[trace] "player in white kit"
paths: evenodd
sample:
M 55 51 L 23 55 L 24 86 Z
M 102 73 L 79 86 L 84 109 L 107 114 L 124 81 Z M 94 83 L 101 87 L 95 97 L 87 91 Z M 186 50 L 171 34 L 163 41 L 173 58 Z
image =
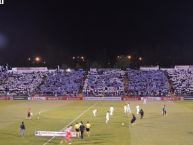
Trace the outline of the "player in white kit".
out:
M 110 110 L 110 115 L 112 116 L 114 111 L 114 107 L 112 106 L 111 105 L 109 112 Z
M 127 113 L 131 113 L 130 103 L 128 103 L 127 106 Z
M 136 107 L 136 114 L 139 114 L 140 110 L 140 106 L 138 104 Z
M 110 112 L 108 110 L 106 114 L 106 119 L 105 123 L 107 124 L 110 118 Z
M 91 112 L 93 112 L 93 116 L 96 117 L 97 109 L 95 109 Z
M 146 104 L 147 102 L 147 98 L 145 97 L 143 97 L 143 104 Z
M 124 112 L 126 115 L 127 111 L 127 105 L 124 105 L 123 110 L 124 108 Z

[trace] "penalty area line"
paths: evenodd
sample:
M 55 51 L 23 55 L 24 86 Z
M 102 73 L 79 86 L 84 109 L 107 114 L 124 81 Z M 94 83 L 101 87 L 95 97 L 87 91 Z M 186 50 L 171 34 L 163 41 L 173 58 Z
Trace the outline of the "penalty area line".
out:
M 85 110 L 73 120 L 66 125 L 65 127 L 60 130 L 61 131 L 65 129 L 74 122 L 78 119 L 88 111 L 94 106 L 97 104 L 98 103 L 94 104 L 89 107 Z M 46 145 L 56 137 L 54 135 L 53 137 L 46 141 L 43 145 Z

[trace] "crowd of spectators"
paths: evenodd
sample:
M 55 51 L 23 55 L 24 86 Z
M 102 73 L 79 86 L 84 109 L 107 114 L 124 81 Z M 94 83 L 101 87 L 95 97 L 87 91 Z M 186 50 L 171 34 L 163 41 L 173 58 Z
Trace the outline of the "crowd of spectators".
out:
M 119 96 L 124 95 L 124 78 L 125 72 L 119 69 L 93 69 L 88 72 L 88 75 L 85 81 L 83 92 L 85 96 Z
M 54 96 L 61 95 L 70 95 L 77 96 L 80 92 L 83 86 L 83 83 L 84 71 L 80 70 L 76 71 L 72 70 L 68 72 L 66 71 L 58 71 L 50 72 L 48 73 L 46 78 L 42 85 L 41 85 L 39 89 L 39 93 L 45 95 L 45 94 L 50 95 L 56 95 Z
M 176 70 L 176 69 L 172 71 L 168 71 L 168 74 L 169 78 L 172 82 L 172 91 L 177 95 L 193 95 L 193 69 L 182 69 Z
M 139 95 L 144 96 L 167 96 L 170 91 L 169 83 L 167 78 L 163 71 L 159 70 L 150 70 L 146 71 L 140 70 L 136 70 L 128 69 L 127 74 L 128 72 L 128 95 L 132 95 L 137 96 Z
M 91 69 L 86 76 L 86 72 L 82 70 L 78 70 L 62 71 L 58 70 L 42 72 L 36 72 L 20 73 L 7 70 L 5 66 L 0 66 L 0 95 L 8 95 L 12 96 L 17 95 L 23 95 L 28 96 L 36 94 L 42 95 L 61 96 L 77 96 L 83 93 L 83 96 L 97 96 L 101 97 L 108 96 L 121 96 L 125 95 L 134 96 L 167 96 L 172 92 L 178 95 L 193 95 L 193 69 L 172 69 L 166 71 L 158 70 L 138 70 L 128 69 L 125 71 L 118 69 Z
M 31 94 L 35 93 L 36 88 L 41 84 L 44 74 L 43 76 L 42 72 L 23 73 L 6 72 L 2 74 L 1 75 L 0 80 L 1 78 L 0 85 L 0 94 L 3 95 L 9 95 L 13 96 L 22 95 L 33 95 Z M 1 76 L 4 75 L 4 78 Z

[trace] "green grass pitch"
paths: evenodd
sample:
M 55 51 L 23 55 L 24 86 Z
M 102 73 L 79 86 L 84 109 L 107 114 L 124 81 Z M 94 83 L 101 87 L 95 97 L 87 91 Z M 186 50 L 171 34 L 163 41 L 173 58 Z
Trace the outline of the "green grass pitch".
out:
M 60 137 L 55 137 L 50 140 L 50 137 L 35 137 L 33 133 L 37 130 L 42 130 L 59 131 L 71 122 L 76 122 L 83 121 L 85 124 L 88 120 L 92 125 L 90 138 L 86 136 L 83 140 L 76 138 L 72 138 L 72 144 L 75 145 L 148 145 L 193 145 L 193 101 L 169 102 L 149 102 L 145 105 L 139 101 L 130 101 L 132 111 L 136 114 L 135 107 L 138 104 L 145 110 L 145 118 L 141 120 L 138 115 L 136 124 L 132 126 L 130 124 L 131 115 L 126 116 L 123 112 L 123 105 L 127 102 L 119 101 L 0 101 L 0 145 L 60 145 L 62 138 Z M 113 105 L 115 109 L 114 115 L 110 119 L 109 124 L 105 124 L 105 114 L 111 105 Z M 20 137 L 18 133 L 21 121 L 24 121 L 26 126 L 26 133 L 24 137 Z M 28 107 L 31 107 L 33 114 L 32 120 L 25 120 Z M 161 109 L 164 104 L 166 104 L 168 110 L 168 114 L 165 118 L 161 114 Z M 97 117 L 93 117 L 92 110 L 98 108 Z M 41 112 L 39 120 L 37 119 L 39 111 Z

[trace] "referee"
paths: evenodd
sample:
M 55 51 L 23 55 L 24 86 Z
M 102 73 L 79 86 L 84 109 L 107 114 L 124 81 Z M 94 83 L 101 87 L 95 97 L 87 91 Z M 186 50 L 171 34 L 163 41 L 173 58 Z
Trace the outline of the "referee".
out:
M 74 128 L 76 132 L 78 139 L 80 136 L 80 131 L 79 127 L 80 129 L 80 124 L 76 122 L 76 125 L 75 123 Z
M 90 131 L 91 125 L 88 121 L 85 126 L 86 126 L 86 131 L 88 138 L 90 135 Z
M 80 123 L 80 128 L 79 126 L 81 137 L 82 140 L 84 136 L 84 134 L 85 127 L 82 121 Z

